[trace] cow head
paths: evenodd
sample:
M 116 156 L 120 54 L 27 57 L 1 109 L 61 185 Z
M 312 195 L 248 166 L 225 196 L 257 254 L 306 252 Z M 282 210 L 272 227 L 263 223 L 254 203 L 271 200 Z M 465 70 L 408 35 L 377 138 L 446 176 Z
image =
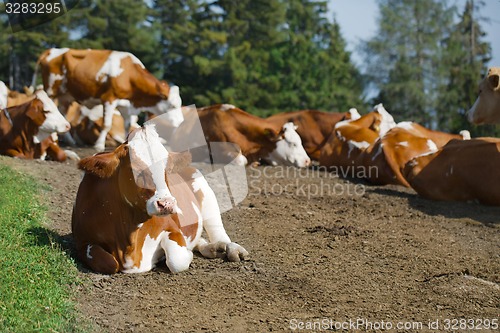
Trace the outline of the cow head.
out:
M 269 163 L 275 165 L 280 164 L 291 165 L 298 167 L 307 167 L 311 164 L 311 160 L 302 145 L 302 141 L 296 130 L 298 127 L 291 122 L 284 124 L 280 132 L 275 139 L 276 143 L 276 147 L 265 160 Z M 269 129 L 265 134 L 274 138 L 276 136 L 275 132 Z
M 478 124 L 491 124 L 500 123 L 500 68 L 490 68 L 486 77 L 479 85 L 479 95 L 474 104 L 468 112 L 468 119 L 471 123 Z
M 30 107 L 27 112 L 27 116 L 35 122 L 39 127 L 39 131 L 48 134 L 55 132 L 60 133 L 65 133 L 69 131 L 71 127 L 69 123 L 59 111 L 55 104 L 42 89 L 35 93 L 35 97 L 33 107 Z
M 97 154 L 80 161 L 79 168 L 101 178 L 109 178 L 116 174 L 118 181 L 120 194 L 122 198 L 129 206 L 144 212 L 151 216 L 178 213 L 177 201 L 172 195 L 167 185 L 166 176 L 169 154 L 161 142 L 153 124 L 147 124 L 142 128 L 137 129 L 130 134 L 127 142 L 121 145 L 112 152 Z

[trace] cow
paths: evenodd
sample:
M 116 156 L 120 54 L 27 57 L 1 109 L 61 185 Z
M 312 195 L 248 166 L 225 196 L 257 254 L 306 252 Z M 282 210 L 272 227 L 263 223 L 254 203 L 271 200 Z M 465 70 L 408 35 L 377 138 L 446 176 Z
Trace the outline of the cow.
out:
M 276 126 L 282 126 L 286 123 L 291 122 L 298 126 L 297 132 L 301 138 L 304 147 L 308 155 L 313 160 L 319 160 L 321 149 L 330 135 L 335 125 L 340 121 L 353 118 L 360 117 L 356 109 L 351 109 L 350 111 L 345 113 L 329 112 L 324 112 L 316 110 L 304 110 L 280 113 L 268 117 L 267 120 L 274 124 Z
M 35 98 L 26 103 L 5 109 L 0 112 L 0 154 L 14 157 L 31 159 L 36 158 L 44 158 L 47 147 L 51 146 L 53 139 L 51 136 L 54 132 L 59 133 L 64 133 L 70 131 L 70 124 L 61 114 L 54 103 L 42 89 L 35 93 Z M 56 150 L 55 154 L 59 154 Z
M 304 149 L 300 137 L 296 131 L 297 127 L 292 123 L 287 123 L 281 126 L 277 126 L 267 120 L 250 114 L 230 104 L 218 104 L 197 109 L 201 125 L 206 141 L 211 142 L 230 142 L 239 146 L 243 155 L 249 163 L 256 163 L 263 161 L 272 165 L 284 165 L 300 167 L 307 167 L 311 165 L 311 160 Z
M 50 97 L 58 101 L 66 100 L 60 105 L 62 113 L 72 99 L 89 108 L 102 104 L 104 108 L 104 125 L 94 146 L 97 150 L 101 151 L 105 149 L 105 142 L 107 134 L 111 128 L 114 111 L 118 109 L 123 115 L 125 123 L 125 128 L 129 128 L 132 121 L 132 116 L 137 116 L 140 112 L 145 111 L 156 115 L 167 113 L 173 126 L 178 126 L 182 121 L 182 113 L 180 109 L 182 103 L 177 85 L 170 87 L 166 82 L 158 80 L 148 71 L 137 57 L 130 53 L 108 50 L 82 50 L 63 48 L 59 49 L 53 48 L 45 51 L 38 59 L 37 66 L 41 68 L 43 84 Z M 36 68 L 32 84 L 35 85 L 36 81 L 37 70 Z
M 496 124 L 500 123 L 500 67 L 491 67 L 489 70 L 487 75 L 479 85 L 479 95 L 472 107 L 468 112 L 468 119 L 471 123 L 478 124 Z
M 344 120 L 336 124 L 334 129 L 321 151 L 319 162 L 320 166 L 340 168 L 356 168 L 363 165 L 360 159 L 363 152 L 380 137 L 396 125 L 393 118 L 385 109 L 381 103 L 374 107 L 373 111 L 365 115 L 358 119 Z
M 169 153 L 162 144 L 154 124 L 146 123 L 144 127 L 131 132 L 127 141 L 111 152 L 98 154 L 81 160 L 79 166 L 85 173 L 79 187 L 72 215 L 72 231 L 78 258 L 94 271 L 105 274 L 112 274 L 120 271 L 126 273 L 137 273 L 149 271 L 163 258 L 172 274 L 187 270 L 193 258 L 193 250 L 200 252 L 204 257 L 211 258 L 225 256 L 230 261 L 238 261 L 247 257 L 248 253 L 243 247 L 231 241 L 224 228 L 218 204 L 215 195 L 200 172 L 189 165 L 182 154 Z M 206 231 L 209 241 L 201 238 L 202 229 Z
M 462 131 L 460 135 L 451 134 L 443 132 L 430 130 L 414 122 L 400 122 L 393 128 L 388 131 L 384 136 L 379 138 L 367 149 L 362 154 L 362 162 L 365 168 L 375 167 L 373 172 L 366 173 L 367 180 L 373 184 L 381 185 L 392 184 L 401 185 L 411 187 L 402 175 L 402 171 L 408 161 L 414 157 L 424 154 L 431 153 L 436 151 L 452 139 L 470 139 L 470 133 L 467 131 Z
M 500 189 L 497 185 L 500 181 L 500 174 L 498 170 L 500 166 L 500 138 L 478 138 L 469 140 L 460 140 L 454 139 L 437 151 L 414 158 L 407 163 L 403 171 L 403 175 L 414 190 L 422 197 L 434 200 L 449 201 L 477 201 L 484 204 L 493 205 L 500 205 Z
M 77 143 L 81 145 L 94 145 L 96 142 L 100 134 L 103 127 L 103 109 L 102 105 L 98 105 L 91 109 L 81 105 L 74 101 L 69 107 L 66 114 L 66 118 L 70 122 L 72 139 Z M 126 135 L 124 120 L 120 112 L 115 109 L 113 116 L 112 125 L 106 138 L 105 145 L 107 147 L 116 147 L 125 141 Z

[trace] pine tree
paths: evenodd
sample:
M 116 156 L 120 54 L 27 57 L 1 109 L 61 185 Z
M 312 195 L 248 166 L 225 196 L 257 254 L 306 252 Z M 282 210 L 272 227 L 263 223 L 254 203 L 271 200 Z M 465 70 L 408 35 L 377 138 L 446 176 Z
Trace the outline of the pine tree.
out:
M 486 65 L 490 59 L 490 44 L 481 40 L 486 36 L 480 25 L 478 13 L 484 2 L 480 1 L 468 0 L 458 22 L 449 37 L 445 40 L 444 65 L 444 74 L 445 80 L 441 86 L 437 111 L 439 128 L 453 132 L 457 132 L 463 129 L 469 129 L 473 136 L 499 135 L 500 131 L 496 130 L 494 126 L 482 126 L 478 127 L 470 125 L 466 118 L 466 112 L 473 104 L 477 96 L 477 87 L 487 70 Z
M 396 120 L 412 120 L 434 128 L 436 121 L 436 114 L 437 93 L 439 85 L 442 80 L 438 68 L 441 62 L 440 43 L 449 33 L 453 17 L 453 7 L 447 7 L 445 2 L 431 0 L 379 0 L 380 15 L 378 22 L 378 32 L 374 38 L 365 43 L 364 48 L 366 55 L 366 74 L 378 89 L 380 93 L 375 102 L 383 102 L 386 108 L 395 116 Z

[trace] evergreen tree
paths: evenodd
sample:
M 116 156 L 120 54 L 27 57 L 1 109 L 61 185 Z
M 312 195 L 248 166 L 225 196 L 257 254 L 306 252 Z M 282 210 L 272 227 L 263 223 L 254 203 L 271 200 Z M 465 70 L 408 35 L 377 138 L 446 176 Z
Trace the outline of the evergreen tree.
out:
M 478 83 L 482 80 L 487 70 L 486 66 L 490 59 L 490 45 L 482 40 L 485 35 L 479 23 L 480 18 L 477 14 L 485 2 L 474 0 L 468 0 L 458 22 L 449 37 L 445 41 L 445 52 L 443 61 L 445 65 L 444 72 L 445 80 L 441 86 L 437 111 L 439 128 L 454 132 L 466 129 L 470 130 L 473 136 L 499 135 L 500 131 L 496 130 L 494 126 L 473 126 L 466 120 L 466 113 L 476 100 Z
M 436 119 L 437 90 L 442 79 L 438 68 L 441 63 L 440 43 L 449 33 L 453 18 L 453 7 L 447 7 L 445 2 L 431 0 L 379 0 L 380 16 L 378 20 L 378 32 L 374 38 L 365 43 L 364 48 L 366 55 L 367 75 L 379 90 L 379 95 L 374 102 L 383 102 L 387 109 L 395 116 L 396 120 L 411 120 L 419 122 L 424 125 L 434 127 Z

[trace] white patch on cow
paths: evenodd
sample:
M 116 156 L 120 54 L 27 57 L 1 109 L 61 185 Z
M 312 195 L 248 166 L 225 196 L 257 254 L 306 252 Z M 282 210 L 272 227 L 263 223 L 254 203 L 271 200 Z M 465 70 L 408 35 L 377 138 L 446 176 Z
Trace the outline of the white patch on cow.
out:
M 48 84 L 47 93 L 51 96 L 52 96 L 56 93 L 53 90 L 54 84 L 58 81 L 63 81 L 64 77 L 62 74 L 57 74 L 51 73 L 49 76 L 48 80 Z M 62 93 L 64 90 L 65 89 L 61 89 Z M 63 88 L 62 85 L 61 88 Z
M 379 136 L 382 136 L 386 134 L 390 129 L 395 127 L 397 125 L 396 124 L 393 118 L 385 108 L 384 108 L 382 103 L 381 103 L 377 105 L 376 105 L 373 110 L 374 111 L 378 113 L 382 116 L 382 119 L 380 125 Z
M 429 138 L 427 141 L 427 145 L 430 151 L 432 152 L 436 152 L 438 149 L 437 145 L 431 140 Z
M 84 105 L 82 105 L 80 110 L 81 112 L 81 119 L 87 117 L 93 122 L 95 122 L 103 117 L 104 112 L 104 108 L 102 104 L 99 104 L 95 106 L 91 108 L 90 108 Z
M 370 146 L 370 143 L 369 143 L 365 141 L 359 142 L 351 140 L 349 140 L 347 141 L 349 149 L 348 152 L 348 158 L 350 158 L 350 156 L 354 148 L 358 149 L 359 150 L 364 150 Z
M 35 93 L 36 99 L 40 100 L 43 104 L 43 108 L 45 116 L 45 120 L 39 128 L 39 132 L 45 132 L 49 134 L 53 132 L 64 133 L 69 131 L 70 127 L 69 123 L 59 111 L 55 104 L 42 89 Z
M 300 168 L 310 166 L 311 161 L 304 148 L 302 145 L 302 140 L 296 131 L 296 127 L 291 121 L 283 125 L 283 139 L 277 141 L 275 150 L 270 153 L 266 159 L 266 161 L 274 165 L 280 164 L 287 165 L 292 165 Z
M 51 48 L 45 60 L 48 62 L 49 62 L 56 58 L 64 54 L 69 51 L 69 48 Z
M 409 143 L 406 141 L 401 142 L 397 143 L 397 145 L 408 147 L 409 147 Z
M 351 120 L 356 120 L 360 118 L 361 118 L 361 116 L 357 110 L 356 108 L 352 108 L 350 109 L 349 109 L 348 113 L 350 114 Z
M 8 99 L 8 89 L 4 82 L 2 81 L 0 81 L 0 109 L 3 109 L 7 107 Z
M 400 128 L 405 129 L 410 131 L 414 129 L 413 124 L 413 122 L 407 121 L 402 121 L 404 122 L 400 122 L 395 126 L 398 128 Z
M 90 260 L 94 258 L 93 257 L 90 252 L 91 252 L 92 246 L 93 245 L 88 244 L 90 245 L 87 245 L 86 253 L 86 257 Z
M 47 154 L 45 151 L 40 157 L 39 159 L 43 161 L 46 159 L 47 155 Z
M 161 241 L 161 245 L 165 252 L 166 264 L 169 269 L 172 273 L 177 273 L 188 269 L 192 261 L 193 257 L 193 252 L 184 246 L 180 246 L 177 242 L 171 240 L 167 237 L 163 237 Z
M 109 77 L 117 77 L 125 70 L 121 66 L 121 62 L 123 58 L 130 57 L 133 63 L 137 64 L 144 68 L 144 66 L 140 60 L 132 54 L 127 52 L 116 51 L 112 51 L 101 68 L 96 75 L 96 80 L 103 83 L 107 81 Z
M 230 104 L 223 104 L 220 106 L 220 110 L 222 111 L 226 111 L 237 108 L 234 105 Z
M 146 124 L 142 130 L 138 130 L 128 143 L 131 154 L 131 161 L 133 170 L 136 177 L 140 175 L 143 170 L 139 168 L 145 164 L 151 172 L 155 189 L 155 194 L 146 202 L 147 211 L 149 215 L 153 215 L 161 213 L 156 205 L 157 202 L 165 200 L 174 203 L 173 212 L 178 210 L 175 200 L 167 186 L 165 178 L 166 167 L 168 159 L 168 152 L 164 146 L 160 142 L 159 137 L 154 124 Z M 135 163 L 135 158 L 139 159 L 139 163 Z
M 169 233 L 164 231 L 162 231 L 156 238 L 152 238 L 148 233 L 144 240 L 143 247 L 141 248 L 142 258 L 139 266 L 135 266 L 133 260 L 127 256 L 125 260 L 123 272 L 128 273 L 140 273 L 149 271 L 154 268 L 159 259 L 163 256 L 163 252 L 160 246 L 161 241 L 164 237 L 168 237 Z

